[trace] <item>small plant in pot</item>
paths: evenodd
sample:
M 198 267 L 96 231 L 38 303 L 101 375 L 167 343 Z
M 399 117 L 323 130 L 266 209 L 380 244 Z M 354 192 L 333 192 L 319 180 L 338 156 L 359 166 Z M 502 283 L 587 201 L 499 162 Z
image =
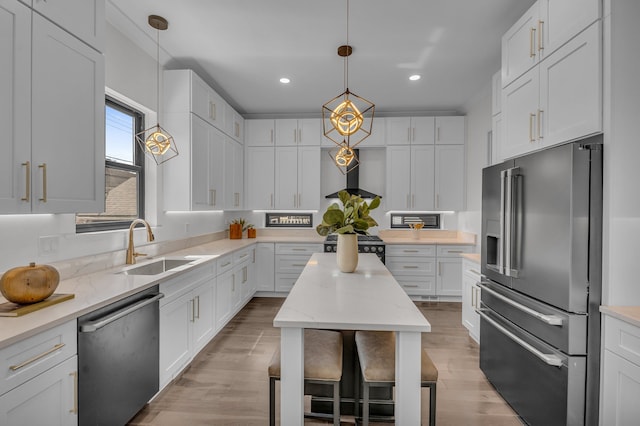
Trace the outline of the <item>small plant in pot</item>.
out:
M 241 218 L 238 218 L 231 221 L 229 231 L 229 239 L 241 239 L 244 231 L 251 228 L 255 225 L 246 223 L 245 219 Z
M 339 192 L 339 199 L 342 206 L 337 203 L 331 204 L 324 213 L 322 223 L 316 227 L 317 233 L 322 236 L 326 236 L 330 234 L 338 234 L 337 256 L 337 260 L 339 268 L 342 272 L 352 272 L 356 270 L 358 260 L 357 239 L 357 234 L 368 235 L 368 229 L 379 224 L 369 215 L 370 211 L 376 209 L 380 204 L 380 197 L 375 197 L 369 204 L 359 196 L 351 195 L 345 190 Z

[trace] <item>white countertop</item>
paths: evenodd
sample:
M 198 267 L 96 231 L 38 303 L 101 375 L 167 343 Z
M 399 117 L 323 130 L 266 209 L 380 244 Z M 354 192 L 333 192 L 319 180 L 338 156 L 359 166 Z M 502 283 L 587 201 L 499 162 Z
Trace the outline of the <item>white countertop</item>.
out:
M 338 270 L 335 253 L 314 253 L 275 318 L 274 327 L 292 327 L 334 329 L 408 331 L 429 332 L 431 328 L 430 324 L 385 267 L 374 254 L 360 254 L 357 270 L 353 273 L 343 273 Z
M 607 306 L 603 305 L 599 307 L 602 314 L 605 314 L 626 322 L 637 327 L 640 327 L 640 306 Z

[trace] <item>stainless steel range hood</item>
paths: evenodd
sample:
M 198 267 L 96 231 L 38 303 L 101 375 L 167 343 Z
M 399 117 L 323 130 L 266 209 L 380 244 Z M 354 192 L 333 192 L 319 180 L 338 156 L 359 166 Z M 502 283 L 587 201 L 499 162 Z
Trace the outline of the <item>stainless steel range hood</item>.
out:
M 378 195 L 360 188 L 359 183 L 359 170 L 361 166 L 358 163 L 354 162 L 347 167 L 346 182 L 346 188 L 342 189 L 353 195 L 357 195 L 361 197 L 366 199 L 370 199 L 374 198 Z M 333 198 L 339 198 L 338 193 L 341 191 L 338 191 L 325 196 L 326 199 Z M 354 149 L 355 154 L 357 158 L 360 158 L 359 153 L 359 149 Z

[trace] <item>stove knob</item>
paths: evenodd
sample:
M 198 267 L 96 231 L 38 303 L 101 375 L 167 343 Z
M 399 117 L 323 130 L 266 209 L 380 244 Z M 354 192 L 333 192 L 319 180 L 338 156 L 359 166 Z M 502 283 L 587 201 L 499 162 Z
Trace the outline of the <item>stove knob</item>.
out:
M 364 246 L 363 250 L 365 251 L 363 252 L 369 252 L 370 250 L 371 249 L 367 246 Z
M 381 253 L 384 251 L 384 247 L 380 246 L 378 248 L 378 252 Z

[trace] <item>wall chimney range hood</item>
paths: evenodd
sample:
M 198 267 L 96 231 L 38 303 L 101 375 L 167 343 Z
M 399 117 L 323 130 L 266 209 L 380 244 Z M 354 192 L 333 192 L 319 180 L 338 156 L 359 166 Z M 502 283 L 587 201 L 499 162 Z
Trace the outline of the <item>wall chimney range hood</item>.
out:
M 343 190 L 347 191 L 351 195 L 357 195 L 365 199 L 373 199 L 378 195 L 360 188 L 359 185 L 359 163 L 354 161 L 354 162 L 347 166 L 346 181 L 346 186 Z M 338 191 L 325 196 L 326 199 L 335 198 L 339 198 L 338 193 L 341 191 Z M 359 153 L 359 149 L 354 149 L 355 154 L 357 158 L 360 158 Z

